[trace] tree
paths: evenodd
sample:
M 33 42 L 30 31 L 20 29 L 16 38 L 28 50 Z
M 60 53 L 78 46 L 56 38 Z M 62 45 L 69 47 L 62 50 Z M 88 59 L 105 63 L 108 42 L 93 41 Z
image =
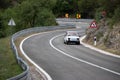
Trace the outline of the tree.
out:
M 44 20 L 45 20 L 46 20 L 46 21 L 50 19 L 50 20 L 54 20 L 53 21 L 51 21 L 55 23 L 51 23 L 48 25 L 52 25 L 56 23 L 55 20 L 54 14 L 53 16 L 51 9 L 53 7 L 51 5 L 55 4 L 54 3 L 54 0 L 34 0 L 36 1 L 30 0 L 32 1 L 27 2 L 29 1 L 25 1 L 19 6 L 19 10 L 21 10 L 19 14 L 20 18 L 20 20 L 19 24 L 23 25 L 23 27 L 24 25 L 26 29 L 27 28 L 36 26 L 40 26 L 41 25 L 42 26 L 46 24 L 44 21 Z M 45 3 L 45 1 L 53 1 L 53 2 Z M 44 18 L 45 19 L 43 20 L 41 20 L 42 19 L 43 19 L 42 17 L 44 16 Z M 39 22 L 40 20 L 42 21 L 43 22 Z
M 57 16 L 62 16 L 66 13 L 67 13 L 68 2 L 64 0 L 57 0 L 55 7 L 53 9 L 53 13 Z
M 4 9 L 8 7 L 9 5 L 10 7 L 10 0 L 0 0 L 0 9 Z
M 17 4 L 17 5 L 6 9 L 1 12 L 0 19 L 0 31 L 1 35 L 0 35 L 1 37 L 3 33 L 6 37 L 7 36 L 11 34 L 11 28 L 10 26 L 8 26 L 8 22 L 12 17 L 15 21 L 16 25 L 15 27 L 12 27 L 13 30 L 14 28 L 14 32 L 24 29 L 32 27 L 45 26 L 56 25 L 55 17 L 54 16 L 52 12 L 52 9 L 55 4 L 56 0 L 20 0 L 19 4 Z
M 96 9 L 98 6 L 97 1 L 93 0 L 81 0 L 79 1 L 78 2 L 78 7 L 81 14 L 83 18 L 93 18 L 95 14 Z
M 99 6 L 105 10 L 107 12 L 107 16 L 111 18 L 113 15 L 115 10 L 120 4 L 120 0 L 98 0 Z
M 0 13 L 0 38 L 3 37 L 5 37 L 4 33 L 4 29 L 2 19 L 2 17 Z

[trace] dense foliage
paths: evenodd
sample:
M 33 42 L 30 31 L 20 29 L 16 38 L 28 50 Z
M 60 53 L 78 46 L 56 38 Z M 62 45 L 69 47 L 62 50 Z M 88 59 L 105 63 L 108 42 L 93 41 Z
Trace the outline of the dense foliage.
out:
M 12 26 L 12 32 L 14 32 L 27 28 L 37 26 L 43 26 L 56 25 L 55 18 L 56 17 L 64 17 L 67 12 L 71 18 L 76 18 L 76 14 L 81 14 L 81 18 L 94 18 L 98 21 L 102 18 L 108 18 L 112 20 L 110 20 L 111 24 L 113 24 L 120 21 L 120 14 L 119 16 L 120 8 L 120 0 L 0 0 L 0 37 L 3 37 L 9 35 L 11 32 L 11 27 L 7 25 L 9 20 L 11 19 L 11 17 L 15 20 L 16 24 L 17 25 L 13 28 Z
M 112 18 L 114 15 L 114 11 L 118 8 L 120 8 L 120 0 L 57 0 L 56 4 L 53 10 L 53 11 L 57 18 L 58 17 L 62 17 L 66 14 L 64 13 L 68 13 L 70 15 L 76 15 L 76 13 L 80 13 L 83 19 L 84 18 L 95 18 L 96 10 L 97 12 L 97 16 L 98 14 L 98 10 L 100 15 L 99 18 L 100 18 L 102 14 L 101 15 L 102 11 L 105 11 L 107 13 L 107 17 Z
M 52 9 L 56 2 L 56 0 L 7 0 L 3 1 L 4 4 L 5 2 L 6 6 L 2 5 L 0 5 L 0 32 L 0 37 L 4 37 L 9 35 L 15 32 L 23 29 L 32 27 L 45 26 L 56 25 L 55 17 L 52 12 Z M 16 24 L 16 26 L 8 26 L 8 23 L 11 18 L 13 18 Z M 8 2 L 11 5 L 7 5 L 7 2 L 6 2 L 4 1 L 8 1 Z
M 77 13 L 78 13 L 82 15 L 82 18 L 93 18 L 94 16 L 95 10 L 98 6 L 97 1 L 93 0 L 57 0 L 57 2 L 53 10 L 53 11 L 57 18 L 58 17 L 63 17 L 67 12 L 70 16 L 71 14 L 73 18 L 74 16 L 74 19 Z

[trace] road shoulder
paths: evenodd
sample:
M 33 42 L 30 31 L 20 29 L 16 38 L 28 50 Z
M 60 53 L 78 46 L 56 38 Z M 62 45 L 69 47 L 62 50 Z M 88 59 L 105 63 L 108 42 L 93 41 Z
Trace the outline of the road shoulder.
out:
M 81 44 L 86 47 L 99 52 L 106 55 L 118 58 L 120 58 L 120 56 L 112 53 L 110 52 L 105 51 L 95 47 L 84 42 L 82 41 L 85 39 L 86 35 L 85 35 L 81 37 L 80 40 Z

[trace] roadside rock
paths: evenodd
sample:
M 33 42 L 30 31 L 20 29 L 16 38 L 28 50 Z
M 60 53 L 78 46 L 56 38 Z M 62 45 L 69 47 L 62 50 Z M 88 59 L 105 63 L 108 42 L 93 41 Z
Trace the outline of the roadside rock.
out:
M 97 37 L 97 46 L 103 46 L 109 49 L 114 50 L 115 50 L 116 55 L 117 54 L 120 54 L 120 25 L 118 24 L 113 26 L 109 26 L 108 23 L 109 22 L 104 19 L 103 19 L 97 24 L 98 26 L 98 28 L 88 28 L 86 31 L 87 36 L 85 40 L 85 42 L 90 43 L 88 44 L 93 44 L 94 43 L 94 39 L 92 38 Z

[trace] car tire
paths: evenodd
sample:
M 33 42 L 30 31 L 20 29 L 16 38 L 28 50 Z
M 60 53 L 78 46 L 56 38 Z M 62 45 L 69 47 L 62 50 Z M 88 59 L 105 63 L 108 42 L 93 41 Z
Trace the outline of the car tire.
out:
M 80 45 L 80 42 L 75 43 L 79 45 Z
M 67 46 L 69 43 L 70 42 L 66 42 Z

